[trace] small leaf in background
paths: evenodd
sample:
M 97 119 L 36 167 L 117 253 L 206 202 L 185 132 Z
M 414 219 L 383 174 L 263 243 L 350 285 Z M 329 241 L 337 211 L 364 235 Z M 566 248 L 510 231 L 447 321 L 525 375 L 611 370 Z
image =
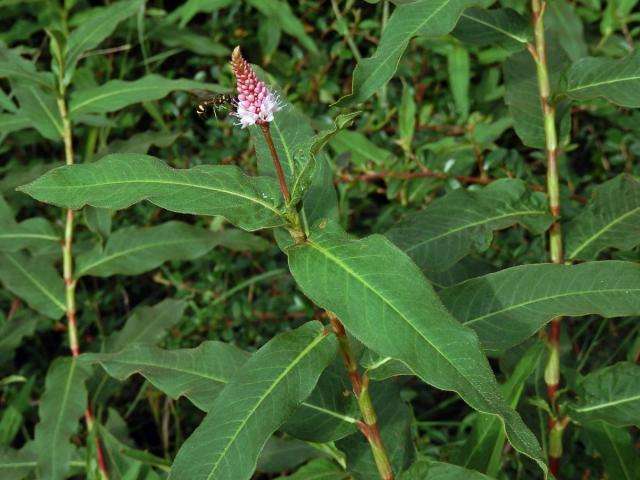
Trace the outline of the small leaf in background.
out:
M 566 84 L 561 92 L 576 100 L 586 100 L 601 97 L 617 105 L 628 107 L 640 107 L 640 50 L 636 50 L 623 58 L 617 59 L 586 57 L 581 59 L 571 65 L 566 74 Z
M 588 48 L 585 40 L 583 23 L 577 12 L 574 4 L 567 2 L 550 2 L 547 6 L 546 12 L 544 20 L 546 28 L 554 32 L 558 38 L 561 38 L 560 45 L 573 62 L 588 55 Z
M 38 200 L 74 209 L 89 205 L 101 208 L 122 209 L 142 200 L 147 200 L 165 209 L 177 212 L 204 215 L 221 215 L 242 228 L 252 230 L 282 225 L 284 221 L 279 209 L 281 193 L 275 179 L 263 177 L 248 177 L 236 166 L 201 165 L 190 169 L 173 169 L 157 158 L 138 154 L 111 154 L 92 164 L 59 167 L 20 189 Z
M 128 345 L 140 342 L 143 343 L 155 344 L 164 336 L 169 329 L 174 327 L 182 318 L 187 305 L 184 301 L 169 298 L 162 301 L 151 307 L 144 306 L 137 309 L 130 315 L 122 329 L 111 335 L 107 343 L 107 350 L 111 352 L 117 352 L 123 349 Z
M 486 480 L 490 480 L 491 478 L 476 471 L 463 468 L 459 466 L 425 459 L 421 459 L 414 464 L 409 470 L 400 475 L 399 480 Z
M 335 106 L 344 107 L 349 107 L 368 99 L 394 76 L 401 58 L 411 39 L 416 36 L 426 36 L 435 37 L 444 35 L 450 32 L 455 26 L 464 9 L 473 5 L 487 5 L 493 2 L 489 0 L 416 0 L 416 1 L 399 4 L 394 11 L 382 33 L 377 49 L 371 57 L 361 60 L 356 67 L 353 74 L 352 93 L 340 99 Z
M 270 63 L 272 55 L 276 52 L 281 39 L 282 30 L 279 22 L 273 17 L 267 17 L 264 21 L 260 23 L 257 34 L 258 34 L 259 43 L 261 47 L 264 60 L 266 64 Z
M 133 81 L 112 80 L 100 86 L 77 91 L 72 95 L 69 107 L 69 114 L 72 119 L 91 113 L 106 113 L 120 110 L 130 105 L 163 98 L 173 91 L 180 90 L 186 90 L 201 89 L 219 93 L 227 91 L 218 85 L 206 83 L 185 79 L 178 79 L 174 80 L 165 78 L 158 75 L 152 74 Z
M 503 229 L 514 224 L 519 223 L 536 233 L 544 232 L 551 222 L 544 195 L 530 192 L 522 181 L 511 179 L 500 179 L 477 191 L 462 189 L 456 190 L 434 201 L 424 210 L 408 215 L 384 234 L 401 249 L 407 253 L 423 270 L 442 271 L 451 267 L 462 258 L 475 250 L 482 251 L 488 248 L 493 238 L 493 230 Z
M 566 258 L 570 260 L 580 259 L 585 260 L 594 260 L 602 250 L 608 247 L 612 247 L 622 250 L 629 250 L 635 247 L 640 241 L 640 182 L 630 175 L 622 174 L 598 186 L 594 189 L 591 202 L 571 221 L 564 227 L 566 247 Z
M 449 84 L 459 118 L 461 122 L 465 122 L 469 114 L 470 103 L 469 98 L 470 74 L 471 76 L 469 52 L 465 47 L 455 44 L 448 53 L 447 58 L 448 78 Z
M 159 480 L 163 479 L 145 462 L 136 457 L 151 457 L 151 453 L 136 450 L 123 443 L 111 433 L 108 429 L 101 425 L 97 426 L 101 443 L 104 447 L 104 455 L 112 478 L 121 479 Z M 166 470 L 168 466 L 163 459 L 154 456 L 153 459 L 162 463 Z
M 584 424 L 585 431 L 589 440 L 593 443 L 601 458 L 609 479 L 630 480 L 636 480 L 640 475 L 640 464 L 637 449 L 628 430 L 623 428 L 615 427 L 602 421 L 589 422 Z
M 299 469 L 294 473 L 290 475 L 277 477 L 276 480 L 349 480 L 352 478 L 348 472 L 346 472 L 333 462 L 327 459 L 315 459 Z
M 510 51 L 518 51 L 524 49 L 526 45 L 534 37 L 530 22 L 514 10 L 509 8 L 503 8 L 487 10 L 480 8 L 472 7 L 465 10 L 452 33 L 454 37 L 465 43 L 481 46 L 498 45 Z
M 66 311 L 66 305 L 64 283 L 58 272 L 46 259 L 37 257 L 31 258 L 25 254 L 18 252 L 16 253 L 0 253 L 0 280 L 8 290 L 21 298 L 35 310 L 44 315 L 53 319 L 59 319 Z
M 105 242 L 111 233 L 113 212 L 108 209 L 98 208 L 87 206 L 82 210 L 83 212 L 85 221 L 89 229 L 99 237 L 101 242 Z
M 378 165 L 383 165 L 387 159 L 392 156 L 390 152 L 377 146 L 372 142 L 361 132 L 348 130 L 343 130 L 336 134 L 329 142 L 332 150 L 337 154 L 349 153 L 351 162 L 357 166 L 366 166 L 369 162 Z
M 596 370 L 583 377 L 578 383 L 577 390 L 578 399 L 570 405 L 572 417 L 582 422 L 601 421 L 620 427 L 635 425 L 640 427 L 640 365 L 627 362 L 620 362 L 614 365 Z
M 89 252 L 79 255 L 77 259 L 77 277 L 88 275 L 105 277 L 117 274 L 126 275 L 136 275 L 153 269 L 170 260 L 192 260 L 202 256 L 212 249 L 216 244 L 216 233 L 181 222 L 171 221 L 156 226 L 143 228 L 135 227 L 127 227 L 114 232 L 109 238 L 104 249 L 99 245 Z
M 66 478 L 69 472 L 69 464 L 75 447 L 71 442 L 71 436 L 75 434 L 78 429 L 79 421 L 83 414 L 87 405 L 87 394 L 85 382 L 91 373 L 91 367 L 74 358 L 57 358 L 50 366 L 45 383 L 45 391 L 41 399 L 38 412 L 40 420 L 35 429 L 35 442 L 38 451 L 37 462 L 37 467 L 40 477 L 55 480 Z
M 405 152 L 410 153 L 412 149 L 412 144 L 415 131 L 416 121 L 416 106 L 413 89 L 404 82 L 399 110 L 398 113 L 398 126 L 400 137 L 400 144 Z
M 195 15 L 199 13 L 212 13 L 218 10 L 226 7 L 232 4 L 236 0 L 188 0 L 184 2 L 168 16 L 168 20 L 172 21 L 178 17 L 180 20 L 179 27 L 183 29 Z
M 321 373 L 337 353 L 335 336 L 326 334 L 320 322 L 309 322 L 293 331 L 277 335 L 251 357 L 223 390 L 212 406 L 210 412 L 177 453 L 169 479 L 202 478 L 225 478 L 241 480 L 250 478 L 255 468 L 258 456 L 268 438 L 312 391 Z
M 308 297 L 319 306 L 335 313 L 349 331 L 366 346 L 379 354 L 400 360 L 413 370 L 423 381 L 443 390 L 456 391 L 472 408 L 499 416 L 505 423 L 509 439 L 516 449 L 536 460 L 542 470 L 546 471 L 541 450 L 534 435 L 530 432 L 516 413 L 506 405 L 499 392 L 497 383 L 486 359 L 482 353 L 477 336 L 469 329 L 463 327 L 445 310 L 433 289 L 409 257 L 381 235 L 373 235 L 360 240 L 352 240 L 336 225 L 325 222 L 314 229 L 306 242 L 288 249 L 289 267 L 298 284 Z
M 578 316 L 594 314 L 608 317 L 640 315 L 640 265 L 631 262 L 615 261 L 602 261 L 572 265 L 537 264 L 513 267 L 467 281 L 439 292 L 442 301 L 459 321 L 476 331 L 485 349 L 498 351 L 507 349 L 520 343 L 535 333 L 553 318 L 559 316 Z
M 32 335 L 39 323 L 44 323 L 43 318 L 31 311 L 22 308 L 16 314 L 5 321 L 0 326 L 0 365 L 7 363 L 13 358 L 14 352 L 20 345 L 24 337 L 28 337 Z

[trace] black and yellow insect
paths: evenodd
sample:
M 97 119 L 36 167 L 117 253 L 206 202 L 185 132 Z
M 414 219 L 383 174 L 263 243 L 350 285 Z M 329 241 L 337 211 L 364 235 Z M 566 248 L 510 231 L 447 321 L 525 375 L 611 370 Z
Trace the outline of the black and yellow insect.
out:
M 193 93 L 198 99 L 198 103 L 195 109 L 198 116 L 202 119 L 209 119 L 213 115 L 217 117 L 217 111 L 233 106 L 236 101 L 235 97 L 229 94 L 214 94 L 207 92 L 194 91 Z

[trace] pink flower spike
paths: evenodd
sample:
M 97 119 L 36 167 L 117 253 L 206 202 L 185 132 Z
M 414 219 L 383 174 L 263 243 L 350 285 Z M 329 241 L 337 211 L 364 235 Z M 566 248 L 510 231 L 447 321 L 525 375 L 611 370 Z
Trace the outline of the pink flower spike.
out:
M 239 118 L 238 124 L 243 128 L 256 124 L 264 124 L 273 121 L 275 112 L 279 111 L 282 107 L 277 96 L 272 93 L 261 80 L 259 80 L 247 61 L 243 58 L 239 46 L 232 51 L 231 63 L 236 79 L 238 97 L 237 110 L 231 114 Z

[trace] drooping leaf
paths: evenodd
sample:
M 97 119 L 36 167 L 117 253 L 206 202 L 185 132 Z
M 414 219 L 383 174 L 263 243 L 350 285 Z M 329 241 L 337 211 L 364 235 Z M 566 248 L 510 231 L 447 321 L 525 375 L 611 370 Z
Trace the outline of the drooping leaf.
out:
M 123 349 L 128 345 L 138 343 L 147 343 L 154 344 L 160 340 L 166 333 L 168 329 L 176 325 L 182 318 L 187 304 L 182 300 L 169 299 L 164 300 L 153 306 L 149 307 L 146 306 L 138 308 L 130 315 L 122 329 L 111 335 L 107 343 L 107 349 L 111 352 L 117 352 Z
M 106 428 L 102 425 L 98 425 L 99 431 L 99 436 L 108 468 L 109 478 L 116 480 L 127 480 L 131 479 L 142 480 L 159 480 L 162 478 L 148 465 L 137 457 L 151 456 L 148 452 L 143 452 L 135 449 L 123 443 Z
M 215 341 L 204 342 L 194 349 L 164 350 L 149 344 L 133 343 L 122 349 L 111 348 L 115 353 L 83 354 L 81 358 L 85 361 L 99 364 L 112 376 L 122 381 L 136 373 L 141 374 L 157 388 L 173 398 L 185 396 L 199 408 L 208 411 L 218 394 L 230 379 L 234 377 L 238 369 L 244 364 L 248 357 L 246 353 L 231 345 Z
M 407 216 L 384 234 L 400 248 L 408 254 L 423 270 L 442 271 L 448 269 L 473 250 L 486 250 L 494 237 L 492 232 L 519 223 L 536 233 L 544 232 L 551 222 L 544 195 L 530 192 L 522 181 L 511 179 L 501 179 L 478 191 L 456 190 L 434 201 L 424 210 Z
M 476 471 L 467 469 L 456 465 L 424 459 L 420 459 L 398 478 L 401 480 L 490 480 L 491 477 L 489 477 Z
M 79 256 L 77 260 L 77 277 L 88 275 L 105 277 L 117 274 L 128 275 L 136 275 L 153 269 L 170 260 L 190 260 L 200 257 L 212 249 L 216 244 L 216 234 L 205 229 L 189 225 L 182 222 L 171 221 L 156 226 L 143 228 L 135 227 L 127 227 L 114 232 L 110 237 L 104 249 L 99 245 L 92 250 Z
M 553 31 L 557 37 L 562 39 L 560 44 L 571 60 L 575 61 L 588 55 L 588 49 L 584 34 L 583 21 L 578 14 L 574 4 L 567 2 L 550 2 L 547 6 L 547 8 L 544 20 L 545 27 Z
M 0 78 L 8 78 L 12 83 L 14 87 L 20 85 L 30 85 L 37 86 L 46 90 L 51 90 L 54 85 L 53 75 L 48 72 L 38 72 L 33 62 L 25 59 L 20 54 L 18 50 L 7 48 L 5 44 L 0 41 Z
M 502 457 L 504 449 L 505 437 L 502 426 L 496 417 L 478 413 L 473 422 L 471 431 L 463 445 L 457 450 L 452 459 L 453 463 L 485 473 L 493 478 L 497 477 L 502 464 Z M 534 371 L 539 362 L 545 346 L 541 342 L 537 342 L 525 352 L 513 371 L 509 376 L 507 381 L 500 387 L 509 405 L 515 409 L 519 402 L 527 379 Z
M 250 478 L 255 468 L 258 455 L 271 435 L 312 391 L 319 376 L 336 354 L 336 341 L 334 336 L 326 334 L 320 322 L 309 322 L 296 330 L 276 336 L 257 352 L 247 361 L 214 402 L 208 415 L 180 449 L 173 464 L 169 479 L 198 478 L 231 478 L 239 480 Z
M 523 51 L 510 56 L 504 64 L 505 86 L 505 101 L 513 117 L 515 131 L 525 145 L 535 148 L 545 148 L 544 122 L 535 64 L 529 52 Z M 568 63 L 566 55 L 557 42 L 548 37 L 547 54 L 547 64 L 552 94 L 558 90 L 557 86 L 561 75 Z M 569 127 L 568 102 L 561 102 L 557 104 L 556 113 L 559 140 L 563 139 L 568 133 Z
M 640 51 L 636 50 L 622 59 L 614 59 L 591 57 L 585 57 L 572 64 L 566 74 L 566 85 L 562 92 L 575 100 L 585 100 L 600 97 L 620 106 L 629 107 L 640 107 Z
M 352 477 L 329 459 L 315 459 L 299 469 L 294 473 L 290 475 L 277 477 L 277 480 L 348 480 Z
M 106 113 L 116 111 L 133 104 L 163 98 L 171 92 L 179 90 L 204 89 L 220 93 L 224 91 L 218 84 L 208 84 L 187 79 L 170 79 L 152 74 L 133 81 L 112 80 L 100 86 L 77 91 L 72 95 L 69 107 L 69 113 L 72 119 L 80 115 L 91 113 Z
M 570 260 L 594 260 L 604 248 L 612 247 L 628 251 L 640 243 L 640 182 L 630 175 L 622 174 L 598 186 L 594 190 L 592 201 L 585 207 L 582 212 L 564 227 L 566 256 Z
M 379 431 L 394 472 L 400 472 L 408 468 L 415 459 L 416 453 L 411 433 L 411 427 L 413 416 L 410 407 L 400 399 L 401 386 L 391 382 L 381 383 L 370 384 L 370 393 L 377 417 Z M 379 478 L 379 474 L 368 442 L 360 432 L 359 432 L 337 442 L 337 447 L 347 455 L 347 469 L 353 476 L 354 480 L 363 480 Z
M 640 426 L 640 366 L 629 362 L 621 362 L 612 366 L 603 368 L 590 373 L 581 380 L 576 388 L 578 399 L 570 404 L 572 417 L 584 422 L 601 421 L 620 427 L 635 425 Z
M 531 25 L 525 18 L 510 8 L 502 8 L 490 10 L 472 7 L 465 10 L 452 33 L 453 36 L 466 43 L 482 46 L 500 46 L 510 51 L 518 51 L 523 49 L 533 36 Z
M 65 166 L 52 170 L 33 182 L 19 189 L 41 201 L 69 208 L 76 209 L 88 204 L 100 208 L 122 209 L 142 200 L 147 200 L 165 209 L 181 213 L 204 215 L 221 215 L 242 228 L 252 230 L 282 225 L 284 221 L 279 210 L 279 188 L 273 179 L 262 177 L 247 177 L 237 166 L 227 165 L 223 166 L 203 165 L 188 169 L 173 169 L 157 158 L 138 154 L 111 154 L 92 164 Z
M 43 318 L 31 311 L 23 309 L 19 311 L 13 316 L 0 325 L 0 365 L 1 365 L 13 358 L 14 351 L 19 347 L 24 337 L 32 336 L 38 323 L 42 321 Z
M 588 437 L 600 454 L 609 479 L 632 480 L 637 479 L 640 475 L 640 464 L 637 450 L 629 433 L 628 429 L 616 427 L 601 421 L 587 423 L 583 426 Z
M 38 413 L 40 420 L 35 429 L 35 442 L 38 451 L 37 460 L 37 467 L 40 477 L 53 480 L 64 479 L 69 472 L 69 463 L 72 457 L 74 447 L 70 441 L 71 436 L 77 431 L 80 417 L 84 414 L 87 403 L 87 394 L 85 382 L 91 373 L 91 367 L 77 360 L 77 358 L 57 358 L 50 366 L 45 383 L 45 391 L 41 399 Z
M 100 9 L 95 9 L 95 13 L 84 20 L 79 27 L 72 31 L 67 40 L 66 51 L 64 57 L 65 63 L 64 70 L 66 75 L 72 75 L 81 54 L 96 47 L 105 39 L 113 33 L 119 23 L 135 14 L 140 8 L 145 0 L 128 0 L 114 3 L 108 7 Z M 71 79 L 65 79 L 67 82 Z
M 0 280 L 6 288 L 22 299 L 35 310 L 50 318 L 57 319 L 61 317 L 66 310 L 64 283 L 58 272 L 46 259 L 38 257 L 31 258 L 21 252 L 15 253 L 0 253 Z
M 385 28 L 375 53 L 370 57 L 358 62 L 353 74 L 352 93 L 340 99 L 335 106 L 344 107 L 352 106 L 366 100 L 393 77 L 397 69 L 399 62 L 411 39 L 416 36 L 440 36 L 449 33 L 455 26 L 464 9 L 473 5 L 488 6 L 491 0 L 417 0 L 398 5 L 391 16 Z
M 14 90 L 20 104 L 20 113 L 29 119 L 30 125 L 38 131 L 41 135 L 50 140 L 61 140 L 63 135 L 62 119 L 58 108 L 57 101 L 52 91 L 45 90 L 36 85 L 23 84 L 16 86 Z
M 640 265 L 629 262 L 615 261 L 585 263 L 571 266 L 567 265 L 537 264 L 514 267 L 473 279 L 440 291 L 440 297 L 450 311 L 461 323 L 476 330 L 485 350 L 504 350 L 520 343 L 536 332 L 554 317 L 567 315 L 572 317 L 593 314 L 609 317 L 640 315 Z
M 542 469 L 546 471 L 540 448 L 535 438 L 515 412 L 506 405 L 498 390 L 498 385 L 481 350 L 477 336 L 470 330 L 462 326 L 445 310 L 434 291 L 408 256 L 382 236 L 374 235 L 361 240 L 351 240 L 335 225 L 325 222 L 312 231 L 308 241 L 288 249 L 289 265 L 294 277 L 304 292 L 318 305 L 336 314 L 352 334 L 366 346 L 381 355 L 401 360 L 423 380 L 439 389 L 455 391 L 470 405 L 477 410 L 499 416 L 505 423 L 509 439 L 515 448 L 539 462 Z

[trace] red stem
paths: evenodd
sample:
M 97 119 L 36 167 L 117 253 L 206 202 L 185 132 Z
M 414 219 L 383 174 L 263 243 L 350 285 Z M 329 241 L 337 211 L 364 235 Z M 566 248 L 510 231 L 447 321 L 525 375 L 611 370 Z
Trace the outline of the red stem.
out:
M 259 124 L 262 130 L 267 144 L 273 159 L 274 165 L 277 173 L 281 188 L 284 199 L 287 204 L 290 200 L 290 195 L 288 191 L 285 179 L 283 172 L 270 132 L 269 128 L 269 124 L 265 122 Z

